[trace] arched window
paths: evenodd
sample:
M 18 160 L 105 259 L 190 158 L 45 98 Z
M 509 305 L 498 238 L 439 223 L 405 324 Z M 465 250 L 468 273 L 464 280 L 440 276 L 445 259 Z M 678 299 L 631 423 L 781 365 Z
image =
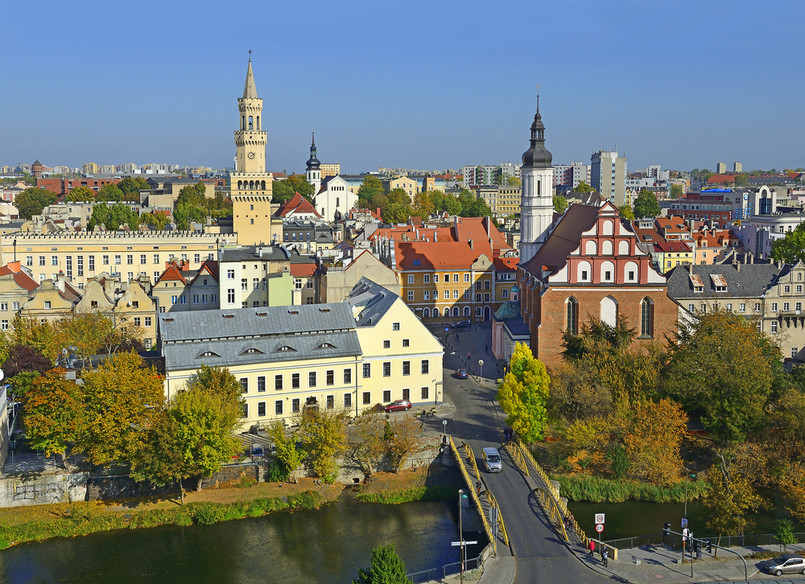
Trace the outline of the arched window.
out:
M 425 318 L 429 318 L 430 316 L 430 310 L 429 308 L 425 308 L 423 311 L 423 317 Z
M 439 317 L 439 311 L 438 307 L 434 307 L 432 312 L 434 318 Z
M 266 190 L 266 183 L 263 179 L 263 181 L 261 181 L 261 190 Z
M 615 282 L 615 269 L 614 264 L 610 261 L 603 261 L 600 267 L 600 282 Z
M 465 306 L 463 310 L 463 316 L 467 317 L 471 316 L 471 310 L 469 306 Z
M 578 335 L 578 303 L 576 299 L 571 297 L 566 300 L 566 329 L 569 335 Z
M 252 130 L 254 129 L 253 124 L 253 118 L 254 117 L 250 116 L 248 118 L 248 130 Z
M 639 278 L 639 272 L 638 263 L 631 261 L 626 263 L 624 270 L 624 281 L 629 283 L 633 283 L 638 282 Z
M 260 127 L 260 117 L 258 116 L 256 117 L 257 123 L 257 128 L 259 131 Z
M 601 254 L 604 255 L 613 255 L 613 245 L 612 241 L 606 240 L 602 242 L 602 249 Z
M 338 196 L 336 199 L 336 208 L 339 208 L 340 206 L 340 199 Z
M 607 296 L 601 300 L 600 307 L 600 321 L 614 328 L 617 324 L 617 319 L 618 307 L 617 302 L 612 296 Z
M 613 221 L 611 220 L 605 220 L 603 223 L 603 235 L 612 235 L 613 233 Z
M 646 296 L 641 303 L 641 336 L 646 337 L 653 337 L 654 329 L 654 304 L 652 299 Z
M 536 181 L 537 190 L 537 194 L 538 196 L 541 195 L 541 181 L 539 180 Z
M 586 242 L 585 247 L 585 255 L 596 255 L 597 253 L 597 246 L 595 241 L 594 240 L 590 240 Z
M 460 315 L 460 311 L 459 307 L 455 306 L 454 306 L 452 310 L 452 316 L 457 317 L 461 316 Z
M 621 240 L 618 245 L 618 255 L 629 255 L 629 242 L 626 240 Z
M 577 281 L 582 282 L 590 282 L 592 275 L 592 268 L 590 263 L 586 261 L 580 261 L 577 266 Z
M 242 116 L 242 118 L 241 129 L 244 130 L 246 129 L 245 122 L 245 116 Z
M 243 182 L 242 181 L 238 181 L 237 186 L 238 190 L 242 190 L 243 186 Z

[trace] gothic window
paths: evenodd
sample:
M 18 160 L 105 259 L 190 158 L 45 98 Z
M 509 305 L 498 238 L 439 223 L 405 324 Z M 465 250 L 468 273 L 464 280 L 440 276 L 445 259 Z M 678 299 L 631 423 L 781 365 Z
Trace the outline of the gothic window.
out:
M 260 117 L 258 116 L 256 117 L 257 123 L 257 128 L 259 131 L 260 127 Z
M 253 122 L 253 118 L 254 117 L 250 116 L 248 118 L 248 128 L 249 130 L 253 130 L 254 129 Z
M 604 323 L 612 327 L 617 326 L 617 321 L 618 307 L 617 302 L 612 296 L 607 296 L 601 300 L 600 307 L 600 320 Z
M 461 316 L 460 315 L 460 311 L 458 307 L 456 306 L 454 306 L 452 310 L 452 316 L 457 317 Z
M 566 329 L 569 335 L 578 335 L 578 303 L 576 299 L 571 296 L 566 302 L 566 316 L 567 325 Z
M 263 181 L 261 181 L 261 190 L 266 190 L 266 183 L 263 179 Z
M 653 337 L 654 327 L 654 304 L 651 298 L 645 297 L 641 303 L 641 336 L 648 337 Z

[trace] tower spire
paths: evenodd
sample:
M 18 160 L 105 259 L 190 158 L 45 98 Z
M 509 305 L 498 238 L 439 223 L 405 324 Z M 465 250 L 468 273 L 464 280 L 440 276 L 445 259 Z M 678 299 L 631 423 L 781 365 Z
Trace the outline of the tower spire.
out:
M 247 73 L 244 89 L 243 98 L 256 98 L 258 97 L 252 69 L 251 56 L 252 51 L 249 49 L 249 57 Z

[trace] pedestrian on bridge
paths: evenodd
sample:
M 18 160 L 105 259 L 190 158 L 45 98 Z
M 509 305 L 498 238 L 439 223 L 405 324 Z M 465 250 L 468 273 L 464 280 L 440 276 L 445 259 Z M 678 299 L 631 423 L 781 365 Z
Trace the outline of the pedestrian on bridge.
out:
M 594 554 L 595 548 L 595 543 L 593 539 L 590 539 L 588 543 L 588 547 L 590 555 L 591 556 L 595 555 Z
M 608 549 L 605 545 L 602 550 L 602 559 L 603 565 L 604 567 L 608 567 Z

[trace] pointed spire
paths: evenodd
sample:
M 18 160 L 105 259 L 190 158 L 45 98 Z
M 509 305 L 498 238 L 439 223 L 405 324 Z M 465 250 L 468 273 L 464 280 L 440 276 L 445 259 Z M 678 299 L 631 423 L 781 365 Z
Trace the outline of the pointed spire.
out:
M 531 127 L 530 148 L 523 155 L 523 164 L 528 167 L 541 168 L 547 168 L 551 166 L 552 159 L 552 155 L 545 147 L 545 127 L 543 123 L 539 109 L 539 94 L 537 94 L 537 110 Z
M 317 151 L 315 143 L 315 134 L 316 133 L 312 132 L 312 142 L 310 148 L 310 157 L 307 162 L 307 171 L 320 169 L 320 162 L 317 158 Z
M 251 50 L 249 50 L 249 61 L 243 96 L 243 98 L 256 98 L 258 97 L 255 84 L 252 67 L 251 58 Z

